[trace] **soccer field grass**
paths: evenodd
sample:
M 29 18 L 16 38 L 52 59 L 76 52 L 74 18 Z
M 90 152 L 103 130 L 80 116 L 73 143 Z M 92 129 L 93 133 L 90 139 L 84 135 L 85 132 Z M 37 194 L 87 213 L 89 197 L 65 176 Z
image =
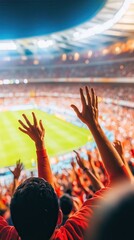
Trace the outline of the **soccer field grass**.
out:
M 32 119 L 31 114 L 32 110 L 27 110 L 23 111 L 14 111 L 0 112 L 0 135 L 1 139 L 0 148 L 0 167 L 11 166 L 15 164 L 16 160 L 21 159 L 27 169 L 32 167 L 32 159 L 36 160 L 36 156 L 35 147 L 33 141 L 29 137 L 18 130 L 19 124 L 17 119 L 23 119 L 22 114 L 24 111 L 30 119 Z M 90 133 L 87 129 L 82 129 L 64 121 L 52 115 L 50 115 L 39 110 L 34 110 L 38 118 L 38 119 L 42 119 L 46 130 L 46 146 L 48 150 L 49 156 L 54 156 L 70 151 L 83 145 L 88 141 Z

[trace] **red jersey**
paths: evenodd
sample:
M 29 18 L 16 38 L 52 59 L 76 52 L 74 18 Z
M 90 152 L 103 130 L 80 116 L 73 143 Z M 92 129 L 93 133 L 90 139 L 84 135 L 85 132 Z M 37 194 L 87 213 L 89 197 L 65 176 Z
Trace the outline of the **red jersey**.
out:
M 103 197 L 103 192 L 104 194 L 106 190 L 107 192 L 107 188 L 106 188 L 97 192 L 92 199 L 87 200 L 84 204 L 79 211 L 78 211 L 71 217 L 66 221 L 65 225 L 56 230 L 55 231 L 51 239 L 54 240 L 81 240 L 84 238 L 84 234 L 87 229 L 88 229 L 89 223 L 93 213 L 95 207 L 96 209 L 97 205 L 97 201 Z M 14 227 L 9 226 L 7 222 L 5 221 L 3 217 L 0 217 L 0 240 L 21 240 L 17 232 Z

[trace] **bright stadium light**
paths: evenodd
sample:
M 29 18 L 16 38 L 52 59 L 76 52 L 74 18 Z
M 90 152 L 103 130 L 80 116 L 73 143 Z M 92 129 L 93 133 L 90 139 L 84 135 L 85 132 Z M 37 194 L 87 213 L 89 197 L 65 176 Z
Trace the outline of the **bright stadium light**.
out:
M 38 47 L 41 48 L 47 48 L 51 47 L 54 43 L 54 41 L 52 40 L 39 40 L 37 43 Z
M 124 0 L 124 1 L 121 7 L 117 13 L 115 14 L 113 18 L 104 23 L 98 24 L 95 26 L 86 30 L 86 31 L 82 33 L 76 32 L 74 32 L 73 37 L 73 39 L 74 41 L 79 40 L 93 36 L 97 34 L 99 34 L 109 29 L 115 24 L 119 21 L 124 14 L 128 8 L 130 4 L 131 2 L 132 4 L 132 0 Z
M 28 80 L 26 79 L 24 79 L 24 83 L 27 84 L 28 82 Z
M 62 61 L 66 61 L 67 60 L 67 56 L 64 52 L 64 54 L 62 54 Z
M 17 48 L 16 44 L 14 42 L 10 41 L 11 42 L 7 41 L 9 42 L 5 41 L 7 42 L 0 42 L 0 51 L 5 51 L 12 50 L 16 50 Z
M 20 82 L 17 78 L 15 81 L 15 84 L 19 84 Z
M 10 84 L 10 80 L 8 79 L 4 79 L 3 82 L 3 84 L 7 85 Z

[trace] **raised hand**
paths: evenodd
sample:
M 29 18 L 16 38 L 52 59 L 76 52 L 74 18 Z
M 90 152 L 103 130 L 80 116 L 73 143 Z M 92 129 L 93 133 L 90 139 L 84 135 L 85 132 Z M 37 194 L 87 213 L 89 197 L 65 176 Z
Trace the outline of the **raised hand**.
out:
M 122 160 L 122 161 L 126 167 L 128 172 L 131 177 L 132 181 L 133 180 L 133 176 L 128 164 L 124 157 L 123 148 L 122 144 L 119 140 L 115 140 L 113 144 L 114 147 L 120 156 Z
M 87 151 L 88 160 L 89 168 L 92 169 L 92 163 L 93 161 L 92 156 L 90 152 L 91 151 Z
M 19 127 L 19 130 L 26 134 L 34 141 L 36 148 L 37 157 L 38 175 L 39 177 L 44 179 L 47 181 L 54 187 L 53 176 L 51 169 L 49 160 L 45 146 L 44 138 L 45 136 L 45 130 L 44 128 L 41 119 L 38 123 L 36 116 L 34 115 L 36 114 L 32 112 L 33 119 L 33 123 L 31 123 L 25 114 L 22 115 L 24 119 L 24 122 L 20 120 L 19 121 L 20 125 L 21 123 L 21 127 Z
M 92 159 L 92 155 L 91 155 L 90 151 L 87 151 L 88 161 L 90 163 Z
M 14 170 L 11 170 L 9 167 L 10 172 L 12 173 L 14 177 L 13 184 L 11 191 L 11 195 L 12 197 L 15 191 L 18 186 L 19 183 L 18 180 L 20 176 L 21 172 L 23 169 L 23 165 L 19 159 L 16 163 L 16 166 Z
M 115 140 L 113 144 L 113 145 L 118 153 L 121 157 L 122 159 L 123 155 L 123 148 L 122 144 L 119 140 Z
M 73 151 L 76 153 L 76 159 L 79 166 L 87 175 L 91 182 L 93 186 L 96 191 L 99 190 L 104 187 L 103 184 L 98 180 L 100 179 L 97 179 L 95 175 L 87 168 L 85 166 L 83 159 L 82 159 L 77 151 Z
M 43 146 L 44 142 L 45 130 L 44 128 L 41 120 L 38 122 L 34 112 L 32 112 L 33 120 L 33 124 L 31 123 L 25 114 L 22 114 L 23 118 L 24 118 L 25 122 L 24 122 L 20 120 L 18 120 L 21 125 L 21 127 L 19 127 L 19 130 L 28 135 L 35 143 L 38 148 Z
M 83 160 L 80 156 L 80 154 L 76 151 L 74 149 L 74 151 L 76 154 L 76 159 L 78 164 L 81 169 L 85 169 L 84 161 Z
M 23 169 L 23 165 L 19 159 L 16 163 L 16 166 L 14 170 L 12 170 L 9 168 L 10 171 L 13 175 L 15 180 L 16 178 L 18 180 L 20 176 L 21 172 Z
M 131 177 L 129 173 L 125 167 L 123 162 L 121 158 L 109 140 L 105 134 L 98 121 L 98 99 L 93 89 L 89 90 L 87 86 L 85 89 L 86 93 L 86 98 L 84 95 L 83 89 L 80 89 L 80 94 L 82 106 L 82 110 L 80 113 L 80 111 L 75 105 L 71 105 L 71 106 L 74 110 L 81 121 L 87 125 L 91 132 L 98 147 L 100 154 L 110 178 L 112 184 L 113 183 L 117 182 L 123 179 L 131 181 Z
M 80 88 L 80 94 L 82 106 L 82 111 L 80 112 L 78 108 L 74 105 L 71 105 L 72 109 L 73 108 L 77 115 L 80 120 L 84 123 L 90 128 L 92 128 L 92 124 L 93 125 L 96 123 L 98 123 L 98 97 L 96 96 L 93 88 L 91 88 L 91 91 L 89 90 L 87 86 L 85 87 L 86 97 L 84 96 L 84 92 L 82 88 Z
M 71 164 L 72 168 L 75 169 L 76 165 L 76 164 L 72 159 Z

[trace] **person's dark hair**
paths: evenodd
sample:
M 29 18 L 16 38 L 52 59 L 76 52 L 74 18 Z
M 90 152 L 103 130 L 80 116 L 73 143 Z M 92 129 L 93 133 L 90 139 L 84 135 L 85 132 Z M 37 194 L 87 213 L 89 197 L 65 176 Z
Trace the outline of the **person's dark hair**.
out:
M 4 216 L 4 214 L 5 214 L 7 210 L 0 209 L 0 216 Z
M 89 189 L 93 192 L 95 193 L 96 192 L 93 186 L 94 185 L 89 185 Z
M 72 196 L 72 189 L 70 188 L 66 190 L 65 193 L 71 196 Z
M 55 229 L 57 223 L 58 217 L 59 208 L 57 196 L 54 191 L 54 190 L 50 184 L 44 180 L 40 178 L 38 178 L 32 177 L 23 182 L 17 189 L 11 201 L 11 203 L 10 207 L 12 220 L 15 227 L 18 233 L 22 240 L 49 240 L 52 235 Z
M 60 199 L 60 207 L 63 213 L 63 215 L 69 215 L 71 212 L 73 208 L 73 201 L 71 197 L 68 195 L 67 194 L 63 195 Z

